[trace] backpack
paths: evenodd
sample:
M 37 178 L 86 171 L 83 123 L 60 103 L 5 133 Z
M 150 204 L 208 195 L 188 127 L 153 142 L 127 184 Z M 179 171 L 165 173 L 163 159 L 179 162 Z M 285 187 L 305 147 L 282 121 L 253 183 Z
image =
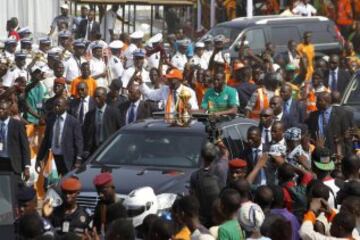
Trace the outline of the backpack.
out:
M 287 190 L 291 197 L 292 201 L 293 214 L 296 216 L 300 223 L 301 222 L 302 222 L 304 214 L 306 213 L 307 207 L 307 200 L 306 196 L 305 187 L 300 186 L 290 187 L 284 186 L 286 190 Z
M 200 169 L 197 174 L 197 178 L 195 192 L 200 204 L 200 215 L 210 221 L 211 221 L 211 212 L 214 201 L 218 198 L 219 195 L 221 190 L 218 178 L 216 175 L 206 170 L 202 169 Z

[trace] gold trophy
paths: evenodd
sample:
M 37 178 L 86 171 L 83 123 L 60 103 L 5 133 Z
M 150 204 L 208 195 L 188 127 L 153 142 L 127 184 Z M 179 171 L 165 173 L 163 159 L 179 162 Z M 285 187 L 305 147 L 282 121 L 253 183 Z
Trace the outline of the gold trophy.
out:
M 178 125 L 185 126 L 189 121 L 191 116 L 189 112 L 189 101 L 191 97 L 191 93 L 187 89 L 183 89 L 180 93 L 178 97 L 179 97 L 179 100 L 177 104 L 177 108 L 179 117 L 178 122 L 177 120 Z

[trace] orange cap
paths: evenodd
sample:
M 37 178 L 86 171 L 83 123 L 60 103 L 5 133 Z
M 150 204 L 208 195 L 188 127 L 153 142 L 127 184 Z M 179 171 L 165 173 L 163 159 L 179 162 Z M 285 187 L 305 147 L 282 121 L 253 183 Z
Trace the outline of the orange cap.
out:
M 56 78 L 54 82 L 54 83 L 61 84 L 65 85 L 66 83 L 65 78 L 61 77 L 57 78 Z
M 80 191 L 81 189 L 81 183 L 78 178 L 74 177 L 70 177 L 66 179 L 61 183 L 61 189 L 64 191 Z
M 178 69 L 173 69 L 169 71 L 168 74 L 165 75 L 166 78 L 171 79 L 176 79 L 183 80 L 183 75 L 182 71 L 181 71 Z

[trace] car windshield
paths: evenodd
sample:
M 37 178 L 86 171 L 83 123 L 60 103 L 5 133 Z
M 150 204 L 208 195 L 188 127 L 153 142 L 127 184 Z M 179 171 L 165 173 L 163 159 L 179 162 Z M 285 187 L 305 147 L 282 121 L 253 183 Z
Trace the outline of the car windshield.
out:
M 350 105 L 356 105 L 360 104 L 360 83 L 359 85 L 360 79 L 360 74 L 356 74 L 358 75 L 350 82 L 350 90 L 345 99 L 344 103 Z
M 210 35 L 213 37 L 220 34 L 224 35 L 229 41 L 226 42 L 225 45 L 226 48 L 230 47 L 230 46 L 235 40 L 241 31 L 243 29 L 227 27 L 223 26 L 216 26 L 210 30 L 206 35 Z
M 204 135 L 199 135 L 186 133 L 142 131 L 140 132 L 134 131 L 132 132 L 124 132 L 115 137 L 107 147 L 97 155 L 95 159 L 102 164 L 115 165 L 130 165 L 141 166 L 164 167 L 173 167 L 196 168 L 199 166 L 200 151 L 204 140 Z

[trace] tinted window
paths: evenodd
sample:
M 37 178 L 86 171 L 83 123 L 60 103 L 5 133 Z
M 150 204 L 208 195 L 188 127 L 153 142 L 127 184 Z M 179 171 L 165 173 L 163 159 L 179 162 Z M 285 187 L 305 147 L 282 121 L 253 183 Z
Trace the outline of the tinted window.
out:
M 239 34 L 242 30 L 242 29 L 237 28 L 233 28 L 221 26 L 216 26 L 210 30 L 203 38 L 207 35 L 212 35 L 213 37 L 220 34 L 224 35 L 224 36 L 231 41 L 226 42 L 225 45 L 227 47 L 229 47 L 235 40 Z
M 358 74 L 354 80 L 350 82 L 350 88 L 349 95 L 347 95 L 347 98 L 346 98 L 344 103 L 347 104 L 360 104 L 360 84 L 359 86 L 360 78 L 360 74 Z
M 277 45 L 283 45 L 287 46 L 289 40 L 293 40 L 297 42 L 301 41 L 300 40 L 300 36 L 296 27 L 273 27 L 271 30 L 271 42 Z
M 249 43 L 250 48 L 253 49 L 264 49 L 265 47 L 265 37 L 262 29 L 251 29 L 253 30 L 248 30 L 246 33 L 246 39 Z
M 170 132 L 153 132 L 147 131 L 145 132 L 132 132 L 122 133 L 115 137 L 111 143 L 95 158 L 104 164 L 117 165 L 121 164 L 130 165 L 150 166 L 181 167 L 186 167 L 193 168 L 198 167 L 201 147 L 204 141 L 204 136 L 199 135 Z
M 231 155 L 230 158 L 240 157 L 245 149 L 245 140 L 247 135 L 247 131 L 250 126 L 253 126 L 249 124 L 236 124 L 238 125 L 233 125 L 225 127 L 224 127 L 222 131 L 223 135 L 222 135 L 224 140 L 227 145 Z
M 336 36 L 333 29 L 331 29 L 335 27 L 328 24 L 306 24 L 308 25 L 304 25 L 304 30 L 307 31 L 311 31 L 312 33 L 312 42 L 315 43 L 323 43 L 336 42 Z

